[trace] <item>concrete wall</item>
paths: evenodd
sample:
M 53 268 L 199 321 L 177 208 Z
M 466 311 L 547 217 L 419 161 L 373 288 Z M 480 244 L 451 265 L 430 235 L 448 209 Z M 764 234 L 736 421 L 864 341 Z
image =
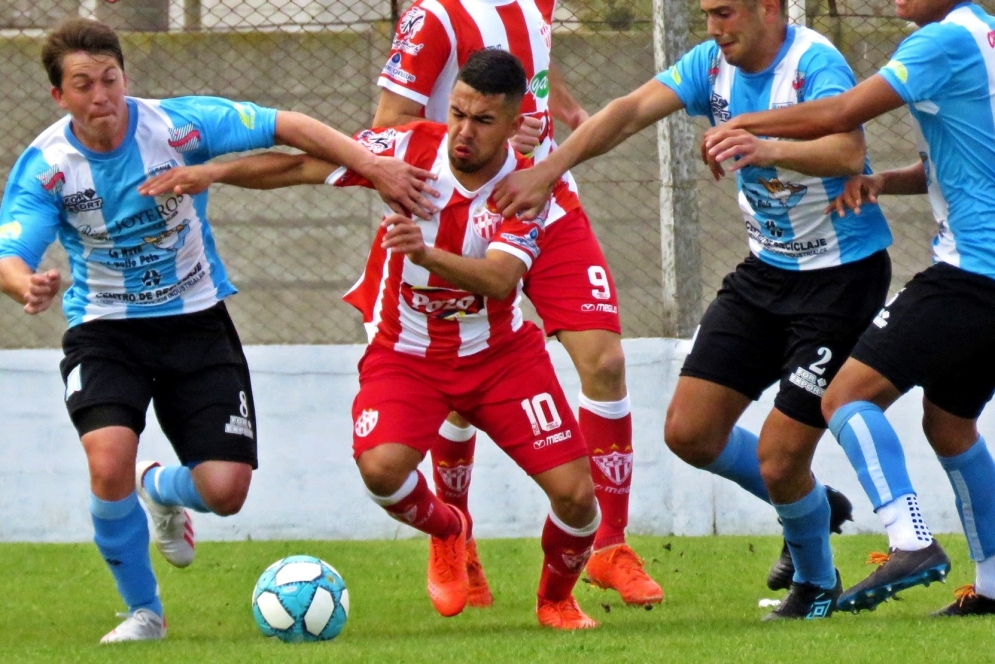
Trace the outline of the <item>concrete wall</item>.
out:
M 356 369 L 362 346 L 274 346 L 247 348 L 256 394 L 261 462 L 243 512 L 231 518 L 199 516 L 196 528 L 200 538 L 212 540 L 308 538 L 360 539 L 410 537 L 417 532 L 390 519 L 368 500 L 351 457 L 350 403 L 357 388 Z M 53 350 L 0 352 L 0 541 L 82 541 L 91 538 L 85 458 L 62 405 L 63 390 L 57 370 L 60 353 Z M 663 417 L 689 342 L 665 339 L 632 339 L 624 341 L 633 408 L 635 460 L 629 532 L 653 534 L 771 534 L 779 532 L 773 509 L 727 481 L 692 468 L 674 458 L 662 442 Z M 491 442 L 480 440 L 470 501 L 479 537 L 537 536 L 548 508 L 543 495 Z M 937 532 L 960 532 L 952 491 L 920 431 L 920 394 L 911 392 L 888 412 L 904 442 L 909 466 L 928 523 Z M 817 451 L 815 466 L 819 479 L 844 491 L 855 503 L 856 522 L 846 530 L 880 532 L 879 524 L 839 446 L 828 436 Z M 176 461 L 149 412 L 149 427 L 141 440 L 140 457 Z M 575 404 L 579 383 L 564 350 L 554 342 L 549 348 L 566 392 Z M 756 432 L 773 401 L 771 392 L 747 411 L 742 424 Z M 995 423 L 990 408 L 982 418 L 982 432 L 995 441 Z

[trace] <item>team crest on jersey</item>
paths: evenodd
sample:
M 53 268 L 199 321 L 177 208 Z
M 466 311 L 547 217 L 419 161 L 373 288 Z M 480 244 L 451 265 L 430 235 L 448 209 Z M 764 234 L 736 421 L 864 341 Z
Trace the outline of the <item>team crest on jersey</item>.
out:
M 397 134 L 396 130 L 389 128 L 381 131 L 376 131 L 368 129 L 361 132 L 357 137 L 357 141 L 371 152 L 375 154 L 380 154 L 392 148 L 396 140 Z
M 987 40 L 991 48 L 995 49 L 995 30 L 987 32 Z
M 374 429 L 378 422 L 379 414 L 377 410 L 373 409 L 365 409 L 356 420 L 354 427 L 354 431 L 357 436 L 362 438 L 368 436 Z
M 102 208 L 102 198 L 98 196 L 95 190 L 90 187 L 85 190 L 80 192 L 76 192 L 63 197 L 63 205 L 67 211 L 73 214 L 78 214 L 82 212 L 98 210 Z
M 800 70 L 796 70 L 796 74 L 792 83 L 792 87 L 798 94 L 802 91 L 805 85 L 806 80 L 806 76 L 805 72 Z
M 202 138 L 200 133 L 191 122 L 180 127 L 169 129 L 169 136 L 168 145 L 181 153 L 188 152 L 198 149 Z
M 631 475 L 633 460 L 632 452 L 626 453 L 614 451 L 609 454 L 595 455 L 591 457 L 597 466 L 606 477 L 615 484 L 621 486 L 628 480 Z
M 65 174 L 56 165 L 51 167 L 36 177 L 41 183 L 44 190 L 54 196 L 60 195 L 66 182 Z
M 491 240 L 503 221 L 503 216 L 495 210 L 493 202 L 488 200 L 485 207 L 471 217 L 471 224 L 476 234 L 485 240 Z
M 470 483 L 473 463 L 450 466 L 438 465 L 436 469 L 441 477 L 446 488 L 450 491 L 457 494 L 462 494 L 467 491 Z
M 407 283 L 401 283 L 401 299 L 413 310 L 428 317 L 449 320 L 453 320 L 468 315 L 480 313 L 484 308 L 484 297 L 461 290 L 437 287 L 431 287 L 413 286 Z

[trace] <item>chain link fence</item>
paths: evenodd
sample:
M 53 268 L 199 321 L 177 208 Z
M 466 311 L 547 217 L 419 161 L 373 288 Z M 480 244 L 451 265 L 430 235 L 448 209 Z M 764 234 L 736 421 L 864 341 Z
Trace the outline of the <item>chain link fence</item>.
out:
M 400 0 L 116 0 L 6 0 L 0 7 L 0 56 L 8 86 L 0 101 L 0 177 L 6 179 L 17 156 L 46 127 L 60 117 L 39 60 L 44 32 L 64 16 L 79 14 L 103 20 L 121 30 L 131 95 L 156 98 L 205 93 L 308 113 L 349 134 L 370 124 L 379 97 L 375 82 L 388 52 L 395 20 L 407 5 Z M 260 193 L 216 185 L 212 190 L 209 214 L 222 257 L 240 294 L 229 301 L 244 344 L 362 343 L 365 339 L 358 315 L 339 299 L 360 274 L 377 220 L 379 201 L 372 192 L 308 186 Z M 656 131 L 651 126 L 609 154 L 575 169 L 581 195 L 615 275 L 626 337 L 668 335 L 661 278 L 660 169 Z M 655 75 L 652 0 L 561 0 L 554 21 L 553 56 L 577 99 L 591 113 Z M 810 0 L 804 20 L 839 46 L 861 80 L 877 71 L 913 26 L 893 18 L 889 0 Z M 697 181 L 701 274 L 687 277 L 699 279 L 705 304 L 712 298 L 723 276 L 748 253 L 732 178 L 716 184 L 701 165 Z M 888 199 L 884 204 L 896 240 L 892 252 L 896 287 L 929 263 L 929 243 L 935 228 L 924 197 Z M 10 299 L 0 298 L 0 347 L 57 347 L 66 322 L 58 310 L 29 318 Z M 876 170 L 906 165 L 916 158 L 910 117 L 903 109 L 867 126 L 869 155 Z M 689 3 L 692 43 L 707 39 L 704 22 L 694 0 Z M 53 245 L 43 264 L 67 272 L 62 249 Z M 556 127 L 561 140 L 567 129 Z

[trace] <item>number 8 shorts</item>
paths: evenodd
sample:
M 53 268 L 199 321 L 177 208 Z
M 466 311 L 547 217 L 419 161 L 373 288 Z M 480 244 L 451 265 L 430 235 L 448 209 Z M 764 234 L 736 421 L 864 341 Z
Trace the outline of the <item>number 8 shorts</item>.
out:
M 436 439 L 439 427 L 451 411 L 455 411 L 485 433 L 529 475 L 534 475 L 587 455 L 587 448 L 581 436 L 577 422 L 558 382 L 541 331 L 527 321 L 522 329 L 507 342 L 467 357 L 455 358 L 427 358 L 401 353 L 377 344 L 369 346 L 359 364 L 360 390 L 353 403 L 353 448 L 356 459 L 365 451 L 386 443 L 400 443 L 426 454 Z
M 605 330 L 621 334 L 621 327 L 615 286 L 605 258 L 583 209 L 578 207 L 548 226 L 540 243 L 540 253 L 524 280 L 524 291 L 542 320 L 546 334 L 551 336 L 561 331 Z

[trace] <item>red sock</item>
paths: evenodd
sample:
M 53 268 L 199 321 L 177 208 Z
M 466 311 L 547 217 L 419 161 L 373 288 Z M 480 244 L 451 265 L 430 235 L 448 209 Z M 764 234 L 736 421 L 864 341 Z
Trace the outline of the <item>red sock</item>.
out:
M 444 501 L 460 510 L 467 519 L 467 539 L 472 538 L 472 521 L 468 508 L 468 495 L 474 458 L 476 432 L 475 428 L 462 429 L 453 425 L 447 421 L 442 426 L 431 451 L 433 478 L 436 489 L 436 495 Z
M 572 529 L 567 533 L 564 525 L 556 523 L 550 514 L 545 523 L 541 540 L 544 557 L 538 592 L 539 597 L 555 602 L 561 601 L 569 597 L 591 553 L 596 528 Z M 589 534 L 584 534 L 586 530 L 590 530 Z M 590 526 L 595 525 L 597 518 Z
M 595 550 L 614 545 L 624 543 L 627 522 L 633 458 L 632 453 L 632 427 L 631 416 L 628 411 L 628 399 L 625 400 L 624 415 L 613 419 L 601 416 L 584 407 L 584 396 L 579 413 L 579 426 L 588 446 L 592 477 L 595 485 L 596 496 L 602 512 L 602 520 L 596 536 L 594 546 Z M 614 407 L 622 402 L 605 404 Z M 592 405 L 603 405 L 597 402 L 588 402 Z
M 374 500 L 379 504 L 394 518 L 434 537 L 445 538 L 459 532 L 461 526 L 458 516 L 453 510 L 430 491 L 425 477 L 419 471 L 413 471 L 412 475 L 417 477 L 415 482 L 410 478 L 398 492 L 389 497 L 373 496 Z M 413 489 L 408 485 L 415 483 Z

